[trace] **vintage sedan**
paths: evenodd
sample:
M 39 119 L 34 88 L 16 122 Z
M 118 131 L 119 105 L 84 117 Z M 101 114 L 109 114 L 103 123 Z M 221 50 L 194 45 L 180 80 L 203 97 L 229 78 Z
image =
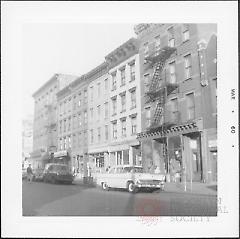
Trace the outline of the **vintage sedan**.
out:
M 164 189 L 165 177 L 165 175 L 159 174 L 155 174 L 145 173 L 143 172 L 143 168 L 139 166 L 118 166 L 110 168 L 108 172 L 103 174 L 99 174 L 97 180 L 97 184 L 101 186 L 103 190 L 107 190 L 110 188 L 122 188 L 126 189 L 130 192 L 132 193 L 136 192 L 140 189 L 148 189 L 152 191 L 159 189 L 162 190 Z
M 45 168 L 43 172 L 43 181 L 46 182 L 56 183 L 59 182 L 65 182 L 71 184 L 72 184 L 74 177 L 69 168 L 67 165 L 54 163 L 50 163 L 45 165 Z

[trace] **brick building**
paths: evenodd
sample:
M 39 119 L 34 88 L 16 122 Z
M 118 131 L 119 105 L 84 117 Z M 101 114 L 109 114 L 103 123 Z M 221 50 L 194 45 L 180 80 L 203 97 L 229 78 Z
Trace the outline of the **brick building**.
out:
M 84 166 L 86 169 L 88 146 L 87 140 L 88 138 L 88 115 L 87 111 L 88 95 L 87 83 L 84 75 L 79 77 L 57 93 L 58 116 L 57 131 L 58 151 L 54 155 L 54 162 L 61 162 L 67 164 L 71 168 L 73 168 L 78 171 L 84 171 Z
M 88 119 L 88 145 L 89 163 L 94 172 L 100 171 L 106 168 L 106 161 L 108 157 L 109 130 L 110 123 L 109 114 L 109 84 L 108 63 L 104 62 L 85 75 L 86 79 L 88 82 Z
M 109 154 L 107 165 L 108 166 L 116 165 L 141 164 L 140 160 L 140 145 L 136 137 L 137 133 L 141 132 L 141 113 L 140 80 L 139 57 L 138 51 L 139 47 L 137 39 L 132 38 L 113 51 L 105 57 L 106 60 L 109 65 L 110 84 L 109 95 L 109 106 L 110 124 L 109 137 L 110 137 L 108 150 Z
M 217 180 L 217 147 L 216 143 L 217 135 L 216 114 L 216 84 L 217 80 L 216 63 L 216 24 L 140 24 L 135 26 L 135 33 L 137 34 L 140 45 L 139 53 L 140 58 L 141 91 L 142 121 L 142 133 L 138 134 L 138 138 L 141 143 L 141 147 L 143 162 L 143 166 L 146 171 L 159 167 L 160 171 L 173 176 L 171 180 L 175 180 L 178 172 L 181 174 L 181 180 L 208 182 Z
M 33 163 L 33 168 L 44 167 L 45 163 L 49 162 L 51 154 L 57 150 L 57 100 L 56 95 L 58 91 L 62 89 L 68 84 L 76 78 L 76 76 L 61 74 L 56 74 L 48 81 L 33 94 L 34 102 L 35 100 L 34 109 L 33 136 L 33 150 L 31 153 L 31 159 Z

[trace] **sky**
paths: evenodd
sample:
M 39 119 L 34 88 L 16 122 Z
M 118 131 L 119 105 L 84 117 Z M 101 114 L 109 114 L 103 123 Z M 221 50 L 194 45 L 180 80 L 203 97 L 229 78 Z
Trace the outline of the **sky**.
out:
M 117 24 L 89 23 L 27 23 L 22 26 L 22 80 L 22 90 L 23 112 L 23 119 L 34 113 L 34 101 L 32 95 L 38 89 L 56 73 L 70 74 L 79 76 L 86 73 L 103 62 L 105 56 L 130 38 L 136 36 L 133 29 L 134 25 L 122 23 Z

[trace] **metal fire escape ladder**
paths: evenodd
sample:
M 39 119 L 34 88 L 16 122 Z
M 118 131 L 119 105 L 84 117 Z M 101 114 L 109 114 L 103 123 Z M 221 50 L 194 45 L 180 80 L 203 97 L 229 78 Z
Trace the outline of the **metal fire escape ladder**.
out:
M 165 99 L 167 91 L 165 86 L 164 88 L 158 85 L 161 76 L 161 72 L 163 71 L 166 61 L 172 54 L 177 49 L 168 47 L 164 49 L 163 49 L 159 56 L 157 56 L 157 58 L 159 57 L 153 65 L 154 66 L 155 64 L 155 67 L 151 83 L 147 95 L 151 102 L 157 101 L 156 102 L 156 106 L 154 114 L 152 123 L 151 127 L 157 127 L 159 122 L 161 118 L 164 113 L 164 106 L 166 99 Z

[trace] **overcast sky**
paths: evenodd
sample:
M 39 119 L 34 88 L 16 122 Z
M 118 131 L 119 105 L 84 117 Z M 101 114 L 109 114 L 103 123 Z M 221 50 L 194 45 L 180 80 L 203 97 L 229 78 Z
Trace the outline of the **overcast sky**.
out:
M 95 24 L 91 23 L 87 24 L 77 23 L 27 23 L 23 25 L 22 32 L 22 48 L 23 64 L 22 68 L 23 80 L 22 88 L 23 92 L 23 116 L 25 117 L 34 111 L 32 94 L 56 73 L 61 73 L 77 75 L 79 76 L 86 73 L 103 62 L 105 56 L 130 38 L 135 36 L 133 28 L 134 24 Z

